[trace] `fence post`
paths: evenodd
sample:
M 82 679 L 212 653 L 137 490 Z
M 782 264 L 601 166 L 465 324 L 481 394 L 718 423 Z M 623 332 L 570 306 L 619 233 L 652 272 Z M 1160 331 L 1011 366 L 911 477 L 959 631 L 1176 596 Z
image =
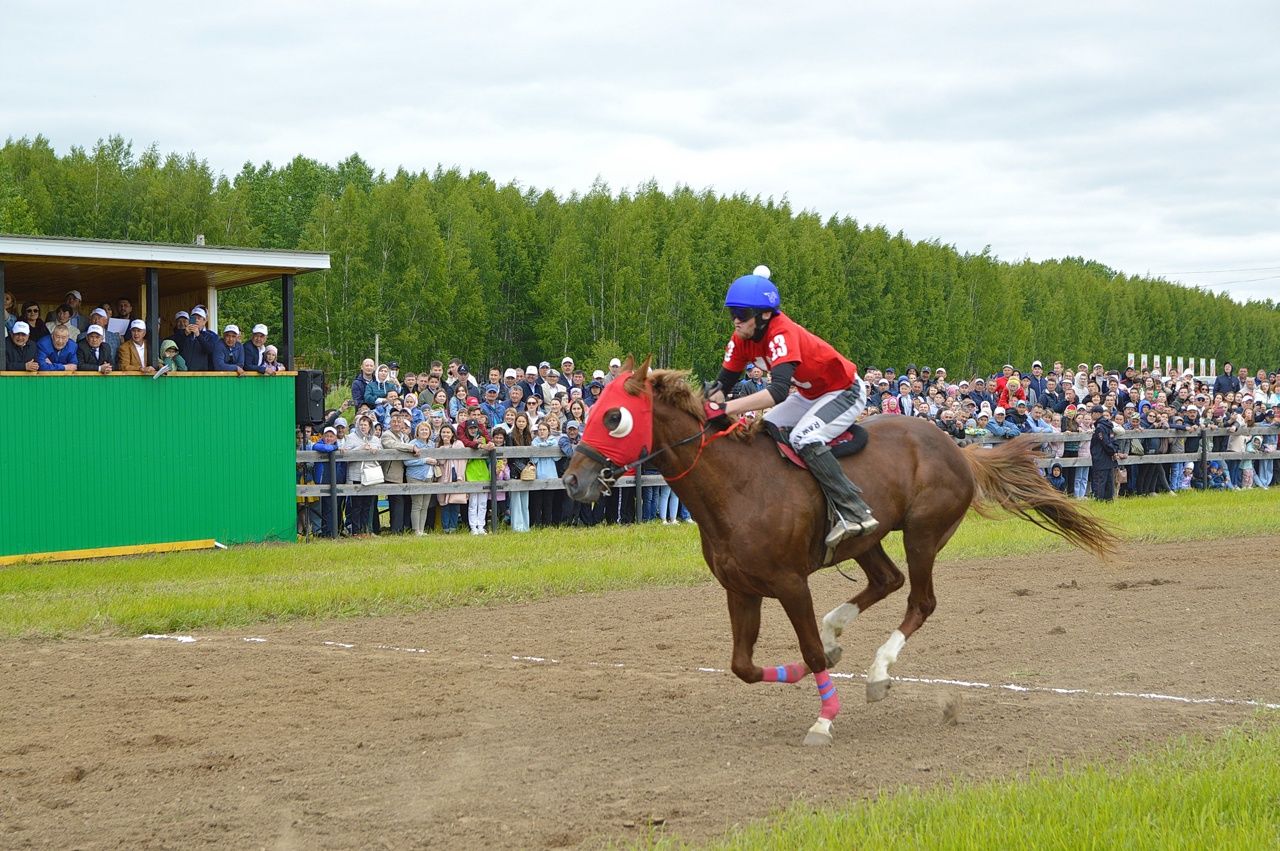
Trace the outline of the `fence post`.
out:
M 1209 490 L 1209 444 L 1210 440 L 1205 429 L 1202 425 L 1201 430 L 1201 443 L 1200 447 L 1201 467 L 1201 482 L 1203 490 Z
M 487 452 L 487 459 L 490 477 L 490 498 L 491 518 L 490 523 L 492 532 L 496 533 L 499 528 L 499 514 L 497 505 L 498 487 L 496 461 L 497 463 L 496 448 L 491 445 Z
M 635 523 L 639 524 L 643 522 L 643 489 L 641 484 L 642 472 L 640 468 L 636 468 L 635 473 L 635 496 L 634 500 L 635 506 Z
M 338 450 L 328 453 L 328 461 L 330 492 L 328 497 L 330 512 L 330 538 L 335 539 L 339 537 L 339 522 L 336 469 L 336 455 Z

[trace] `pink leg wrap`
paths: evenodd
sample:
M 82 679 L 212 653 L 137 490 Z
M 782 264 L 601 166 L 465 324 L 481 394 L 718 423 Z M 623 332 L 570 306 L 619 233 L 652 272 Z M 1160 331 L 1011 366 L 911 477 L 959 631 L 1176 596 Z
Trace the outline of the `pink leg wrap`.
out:
M 821 701 L 820 717 L 831 721 L 837 716 L 840 710 L 840 702 L 834 686 L 827 671 L 823 670 L 813 674 Z
M 809 672 L 806 666 L 800 662 L 782 666 L 770 667 L 764 667 L 762 681 L 767 682 L 795 683 L 807 676 Z

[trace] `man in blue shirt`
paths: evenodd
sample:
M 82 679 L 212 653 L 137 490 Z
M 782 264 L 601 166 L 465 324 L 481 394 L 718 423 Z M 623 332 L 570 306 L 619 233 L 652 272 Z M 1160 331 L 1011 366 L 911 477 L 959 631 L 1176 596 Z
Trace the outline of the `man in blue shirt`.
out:
M 243 346 L 239 341 L 240 332 L 238 326 L 229 323 L 224 329 L 222 337 L 213 345 L 213 366 L 215 371 L 233 371 L 242 376 L 244 372 L 244 353 Z

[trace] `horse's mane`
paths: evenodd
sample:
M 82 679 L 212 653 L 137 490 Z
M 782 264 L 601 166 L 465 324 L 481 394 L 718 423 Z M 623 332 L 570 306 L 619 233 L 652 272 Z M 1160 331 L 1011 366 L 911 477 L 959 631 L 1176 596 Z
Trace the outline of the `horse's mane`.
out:
M 704 397 L 702 391 L 688 382 L 689 370 L 661 369 L 650 369 L 647 375 L 655 399 L 687 413 L 701 421 L 704 415 Z M 753 418 L 747 428 L 736 430 L 730 435 L 740 440 L 750 441 L 763 426 L 763 419 L 758 416 Z

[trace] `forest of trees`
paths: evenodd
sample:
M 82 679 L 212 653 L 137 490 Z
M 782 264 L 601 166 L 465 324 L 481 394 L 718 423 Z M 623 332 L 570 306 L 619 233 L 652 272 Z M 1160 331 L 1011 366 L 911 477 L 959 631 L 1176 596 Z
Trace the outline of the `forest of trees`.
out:
M 658 364 L 714 372 L 729 325 L 720 303 L 729 280 L 763 262 L 772 268 L 787 311 L 863 365 L 943 364 L 955 375 L 1040 359 L 1120 364 L 1127 351 L 1228 359 L 1252 367 L 1275 368 L 1280 346 L 1280 312 L 1272 301 L 1239 303 L 1224 296 L 1159 280 L 1129 277 L 1084 258 L 1009 263 L 984 253 L 966 254 L 938 241 L 918 241 L 854 219 L 793 211 L 787 202 L 680 187 L 665 193 L 654 183 L 616 192 L 604 183 L 566 197 L 513 184 L 499 185 L 482 171 L 377 172 L 355 154 L 333 167 L 301 156 L 282 166 L 246 163 L 232 178 L 214 173 L 199 156 L 138 152 L 119 136 L 59 156 L 47 138 L 9 139 L 0 151 L 0 232 L 187 243 L 204 234 L 207 244 L 323 251 L 332 255 L 332 270 L 299 278 L 296 303 L 297 354 L 301 362 L 342 375 L 352 373 L 380 334 L 383 361 L 396 359 L 408 369 L 457 354 L 475 366 L 521 364 L 571 353 L 583 366 L 602 366 L 615 352 L 652 353 Z M 227 292 L 220 298 L 221 322 L 279 322 L 279 286 L 264 284 Z

